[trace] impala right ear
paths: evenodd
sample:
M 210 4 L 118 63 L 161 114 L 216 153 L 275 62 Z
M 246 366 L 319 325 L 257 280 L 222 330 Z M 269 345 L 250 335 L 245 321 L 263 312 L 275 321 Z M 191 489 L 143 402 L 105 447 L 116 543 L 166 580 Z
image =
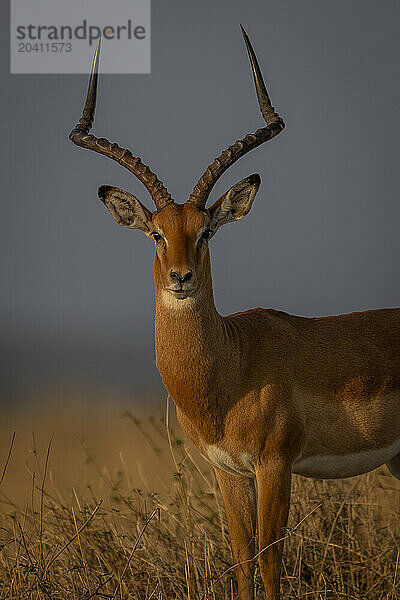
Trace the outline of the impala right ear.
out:
M 232 187 L 218 200 L 210 207 L 209 212 L 211 219 L 211 226 L 214 231 L 223 224 L 235 221 L 244 217 L 250 210 L 255 196 L 261 183 L 261 178 L 257 173 L 245 178 L 237 183 Z
M 123 227 L 142 230 L 146 234 L 151 231 L 151 220 L 152 214 L 135 196 L 121 189 L 107 185 L 102 185 L 98 191 L 98 195 L 110 212 L 116 221 Z

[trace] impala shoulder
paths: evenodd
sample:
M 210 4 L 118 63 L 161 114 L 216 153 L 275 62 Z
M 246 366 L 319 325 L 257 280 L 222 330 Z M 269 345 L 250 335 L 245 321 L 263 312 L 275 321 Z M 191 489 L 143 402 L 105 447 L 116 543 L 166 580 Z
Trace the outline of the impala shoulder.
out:
M 297 318 L 284 312 L 271 309 L 256 308 L 248 311 L 231 315 L 227 318 L 242 338 L 246 338 L 248 343 L 252 346 L 263 347 L 270 352 L 278 352 L 282 350 L 286 352 L 295 352 L 298 329 Z
M 276 326 L 281 326 L 286 329 L 295 332 L 298 322 L 307 319 L 304 317 L 298 317 L 285 312 L 270 308 L 265 308 L 257 307 L 241 312 L 234 313 L 224 318 L 238 324 L 252 323 L 266 327 Z

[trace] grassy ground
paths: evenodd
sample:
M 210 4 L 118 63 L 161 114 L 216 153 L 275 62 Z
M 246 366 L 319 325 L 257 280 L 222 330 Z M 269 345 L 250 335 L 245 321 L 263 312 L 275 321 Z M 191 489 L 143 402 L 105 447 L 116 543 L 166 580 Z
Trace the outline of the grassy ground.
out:
M 148 418 L 144 412 L 139 418 L 123 409 L 121 399 L 114 398 L 95 410 L 84 403 L 71 405 L 64 401 L 56 407 L 3 416 L 0 444 L 0 599 L 26 599 L 83 600 L 106 598 L 141 600 L 231 600 L 237 596 L 223 506 L 212 471 L 183 437 L 171 416 L 167 427 L 164 407 Z M 288 529 L 281 534 L 285 537 L 283 581 L 283 598 L 390 600 L 400 599 L 400 485 L 384 468 L 374 473 L 344 481 L 320 481 L 294 477 L 291 511 Z M 257 597 L 264 598 L 258 571 L 255 582 Z

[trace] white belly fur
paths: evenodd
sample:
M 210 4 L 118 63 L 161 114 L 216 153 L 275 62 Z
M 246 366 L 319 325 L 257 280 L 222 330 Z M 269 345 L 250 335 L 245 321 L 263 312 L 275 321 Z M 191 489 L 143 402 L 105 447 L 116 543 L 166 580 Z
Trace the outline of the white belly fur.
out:
M 400 439 L 388 447 L 343 455 L 316 455 L 297 459 L 293 466 L 293 473 L 308 477 L 327 479 L 345 478 L 368 472 L 388 462 L 400 453 Z M 226 451 L 215 445 L 211 445 L 206 448 L 205 458 L 214 466 L 233 474 L 241 476 L 254 477 L 255 473 L 251 454 L 242 453 L 235 459 Z
M 386 463 L 400 453 L 400 439 L 393 444 L 387 447 L 343 455 L 315 455 L 304 458 L 300 457 L 293 465 L 293 473 L 302 475 L 308 477 L 334 479 L 355 476 L 372 470 Z

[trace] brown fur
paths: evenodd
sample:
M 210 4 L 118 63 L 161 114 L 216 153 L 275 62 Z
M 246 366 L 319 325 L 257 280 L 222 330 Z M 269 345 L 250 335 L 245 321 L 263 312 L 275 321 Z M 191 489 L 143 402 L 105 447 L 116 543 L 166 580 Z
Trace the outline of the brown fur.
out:
M 167 207 L 153 219 L 166 236 L 168 247 L 156 253 L 155 264 L 157 366 L 167 389 L 177 406 L 180 422 L 191 439 L 206 456 L 209 445 L 221 447 L 236 461 L 242 452 L 251 455 L 258 484 L 260 539 L 267 545 L 279 537 L 286 522 L 292 464 L 300 456 L 351 454 L 391 445 L 400 438 L 400 309 L 385 309 L 317 319 L 298 317 L 270 309 L 255 309 L 226 317 L 219 316 L 214 305 L 208 247 L 196 254 L 193 242 L 208 216 L 192 207 L 184 205 L 178 209 Z M 173 309 L 163 299 L 166 278 L 171 267 L 185 269 L 189 266 L 197 270 L 198 287 L 196 300 L 189 308 Z M 248 530 L 241 525 L 243 507 L 234 511 L 231 494 L 245 484 L 245 479 L 216 468 L 216 472 L 228 505 L 228 518 L 235 557 L 248 555 L 248 533 L 238 541 L 237 526 L 242 532 L 250 531 L 254 517 L 248 514 Z M 279 544 L 260 556 L 267 594 L 278 594 L 280 554 Z M 251 570 L 238 568 L 241 600 L 252 598 Z

